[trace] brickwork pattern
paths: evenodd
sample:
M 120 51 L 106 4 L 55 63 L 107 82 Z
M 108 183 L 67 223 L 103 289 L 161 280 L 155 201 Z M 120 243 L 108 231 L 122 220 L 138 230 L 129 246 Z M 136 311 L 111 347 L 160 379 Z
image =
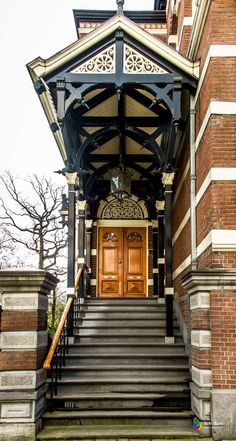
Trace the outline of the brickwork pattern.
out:
M 213 290 L 211 293 L 211 307 L 210 311 L 211 333 L 211 361 L 213 372 L 213 387 L 221 389 L 236 389 L 236 356 L 235 358 L 236 351 L 236 289 L 229 290 L 228 288 L 223 290 Z

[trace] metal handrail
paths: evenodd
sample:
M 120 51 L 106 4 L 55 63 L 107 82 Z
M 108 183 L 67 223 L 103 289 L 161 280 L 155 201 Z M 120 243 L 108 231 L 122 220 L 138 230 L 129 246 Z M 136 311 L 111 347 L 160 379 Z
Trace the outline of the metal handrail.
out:
M 67 301 L 67 302 L 62 315 L 52 342 L 45 361 L 43 365 L 43 368 L 47 370 L 51 368 L 51 362 L 53 358 L 64 327 L 66 319 L 72 303 L 74 298 L 70 297 Z
M 52 342 L 45 360 L 43 366 L 44 369 L 49 370 L 51 367 L 51 363 L 56 353 L 57 348 L 64 329 L 67 317 L 74 299 L 71 297 L 69 297 L 66 304 L 62 315 Z M 83 270 L 87 268 L 83 264 L 79 269 L 75 279 L 75 289 L 77 289 Z

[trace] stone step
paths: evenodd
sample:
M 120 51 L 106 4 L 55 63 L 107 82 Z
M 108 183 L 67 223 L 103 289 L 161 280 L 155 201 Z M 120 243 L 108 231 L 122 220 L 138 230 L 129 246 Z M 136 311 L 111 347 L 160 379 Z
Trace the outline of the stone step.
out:
M 150 336 L 155 336 L 160 335 L 166 336 L 166 330 L 165 326 L 159 326 L 151 327 L 153 326 L 146 327 L 148 326 L 142 327 L 143 326 L 136 327 L 128 326 L 124 327 L 120 326 L 115 326 L 111 327 L 101 326 L 91 327 L 81 325 L 83 326 L 74 326 L 74 334 L 85 335 L 91 335 L 95 336 L 99 334 L 104 336 L 111 335 L 115 336 L 125 334 L 125 335 L 134 336 L 138 334 Z M 175 334 L 179 327 L 174 327 L 174 334 Z
M 123 365 L 85 365 L 81 366 L 81 365 L 68 366 L 62 367 L 63 376 L 69 376 L 75 378 L 79 378 L 90 377 L 94 378 L 103 376 L 106 378 L 113 376 L 115 376 L 118 378 L 126 376 L 131 376 L 131 374 L 133 378 L 142 378 L 147 376 L 151 376 L 170 377 L 176 375 L 187 378 L 189 377 L 189 368 L 188 364 L 183 363 L 180 365 L 164 365 L 160 366 L 148 365 L 132 365 L 131 367 Z
M 98 353 L 121 353 L 125 351 L 131 353 L 136 353 L 145 352 L 148 350 L 149 353 L 156 353 L 165 351 L 166 353 L 170 352 L 175 353 L 184 353 L 184 344 L 180 343 L 173 344 L 157 343 L 140 343 L 132 344 L 124 342 L 125 343 L 90 343 L 82 342 L 80 343 L 75 343 L 69 346 L 69 353 L 91 354 L 95 352 Z
M 97 298 L 86 298 L 85 305 L 89 305 L 94 304 L 96 305 L 101 304 L 108 305 L 119 304 L 123 304 L 127 305 L 128 304 L 137 305 L 141 304 L 142 305 L 153 305 L 162 306 L 162 305 L 158 299 L 159 298 L 149 298 L 145 297 L 141 298 L 142 297 L 130 298 L 104 298 L 106 297 L 101 298 L 95 297 Z
M 95 343 L 121 343 L 125 342 L 130 344 L 141 343 L 146 344 L 147 342 L 154 343 L 165 343 L 165 338 L 166 332 L 161 332 L 153 334 L 153 331 L 149 331 L 149 333 L 144 335 L 136 332 L 131 332 L 127 334 L 122 334 L 119 332 L 108 335 L 104 333 L 100 333 L 88 332 L 83 334 L 79 333 L 78 328 L 74 331 L 75 341 L 76 343 L 80 342 Z M 176 331 L 175 334 L 175 339 L 176 343 L 182 343 L 182 337 L 180 333 Z
M 101 364 L 121 364 L 129 366 L 140 364 L 160 365 L 165 364 L 167 360 L 169 365 L 173 365 L 178 364 L 182 362 L 186 363 L 189 357 L 185 354 L 165 353 L 154 354 L 150 353 L 129 354 L 127 351 L 127 353 L 101 354 L 103 353 L 83 354 L 75 354 L 71 353 L 65 355 L 66 363 L 71 365 L 84 364 L 88 365 Z
M 166 318 L 161 318 L 155 319 L 151 318 L 145 319 L 141 318 L 137 319 L 131 318 L 89 318 L 86 316 L 84 316 L 81 327 L 88 327 L 88 328 L 92 327 L 96 328 L 101 327 L 127 327 L 127 321 L 129 327 L 140 327 L 153 328 L 166 327 Z M 178 326 L 176 318 L 173 322 L 176 329 Z
M 128 425 L 124 427 L 123 425 L 101 426 L 102 425 L 94 426 L 74 426 L 66 427 L 62 425 L 60 426 L 53 426 L 45 428 L 37 435 L 36 439 L 41 441 L 72 440 L 76 441 L 81 439 L 86 440 L 92 440 L 101 439 L 113 441 L 117 440 L 118 438 L 122 441 L 122 439 L 131 439 L 133 440 L 142 438 L 146 440 L 158 439 L 162 438 L 169 439 L 178 439 L 183 440 L 187 438 L 193 439 L 194 438 L 198 438 L 198 433 L 194 432 L 190 424 L 188 424 L 178 427 L 157 424 L 152 426 L 148 425 L 140 425 L 138 428 L 137 425 Z M 202 438 L 201 441 L 207 441 Z
M 134 305 L 130 304 L 124 305 L 117 304 L 107 305 L 97 304 L 99 305 L 89 304 L 85 304 L 82 309 L 83 311 L 96 312 L 106 311 L 115 312 L 126 312 L 130 311 L 143 312 L 152 312 L 165 311 L 165 305 L 157 305 L 153 304 L 149 305 Z
M 101 378 L 97 377 L 96 379 L 88 378 L 77 379 L 65 377 L 61 380 L 58 380 L 58 393 L 66 393 L 89 392 L 93 393 L 96 392 L 118 392 L 147 393 L 145 392 L 161 393 L 167 395 L 174 392 L 182 392 L 190 390 L 188 384 L 189 379 L 182 378 L 172 376 L 172 378 L 168 377 L 153 377 L 139 378 L 139 379 L 130 377 L 122 378 L 111 377 L 109 378 Z
M 130 311 L 110 311 L 109 309 L 105 311 L 100 311 L 100 313 L 97 309 L 93 311 L 89 310 L 90 311 L 81 311 L 80 316 L 89 319 L 130 319 L 128 320 L 147 319 L 156 320 L 161 319 L 165 319 L 166 315 L 166 314 L 165 310 L 159 311 L 160 310 L 154 311 L 154 310 L 143 312 L 138 312 L 134 310 Z
M 69 411 L 60 411 L 48 412 L 43 415 L 43 419 L 44 427 L 59 425 L 67 426 L 72 425 L 93 425 L 106 424 L 119 425 L 135 424 L 139 425 L 146 424 L 164 424 L 168 426 L 175 425 L 173 426 L 188 425 L 192 425 L 192 419 L 191 421 L 192 411 L 183 411 L 179 412 L 143 410 L 108 410 L 104 411 L 94 410 L 71 410 Z
M 190 401 L 189 390 L 185 390 L 183 391 L 171 391 L 167 393 L 147 392 L 108 392 L 102 391 L 98 392 L 80 392 L 62 393 L 59 391 L 53 398 L 53 404 L 52 402 L 53 409 L 68 409 L 68 413 L 72 409 L 77 409 L 116 410 L 127 409 L 125 410 L 138 409 L 153 410 L 153 408 L 167 408 L 167 410 L 173 407 L 179 410 L 190 410 Z

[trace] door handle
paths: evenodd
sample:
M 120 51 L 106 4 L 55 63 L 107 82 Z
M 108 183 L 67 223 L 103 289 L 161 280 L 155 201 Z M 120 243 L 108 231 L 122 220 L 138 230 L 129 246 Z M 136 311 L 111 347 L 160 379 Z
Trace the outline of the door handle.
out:
M 122 264 L 122 261 L 118 261 L 119 264 Z

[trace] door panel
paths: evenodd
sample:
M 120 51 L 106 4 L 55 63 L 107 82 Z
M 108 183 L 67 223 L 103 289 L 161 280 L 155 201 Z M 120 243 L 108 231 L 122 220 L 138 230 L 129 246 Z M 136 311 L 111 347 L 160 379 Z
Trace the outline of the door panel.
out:
M 143 264 L 142 266 L 143 261 L 142 256 L 142 248 L 137 248 L 129 247 L 127 250 L 127 264 L 128 262 L 127 274 L 131 275 L 134 274 L 142 274 L 143 270 Z
M 124 288 L 125 286 L 124 296 L 146 296 L 146 228 L 125 228 L 124 231 L 124 258 L 125 262 L 124 269 Z
M 99 228 L 99 296 L 107 296 L 118 297 L 122 295 L 122 273 L 121 258 L 121 251 L 123 246 L 123 242 L 122 229 L 118 228 Z
M 116 297 L 125 296 L 129 297 L 146 296 L 146 228 L 117 228 L 107 227 L 105 228 L 99 228 L 99 296 Z

